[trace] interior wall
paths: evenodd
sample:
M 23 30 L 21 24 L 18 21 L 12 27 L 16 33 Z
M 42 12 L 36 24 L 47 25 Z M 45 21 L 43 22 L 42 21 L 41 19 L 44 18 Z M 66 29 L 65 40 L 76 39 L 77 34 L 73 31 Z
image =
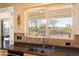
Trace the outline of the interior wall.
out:
M 9 7 L 9 6 L 13 6 L 14 9 L 14 33 L 25 33 L 25 14 L 24 14 L 25 8 L 27 10 L 27 8 L 30 8 L 35 6 L 39 6 L 39 5 L 45 5 L 45 4 L 36 4 L 34 5 L 34 4 L 13 4 L 13 5 L 12 4 L 11 5 L 9 4 L 7 5 L 6 3 L 4 6 L 0 6 L 2 9 L 3 7 Z M 79 35 L 79 4 L 76 3 L 76 4 L 72 4 L 73 5 L 73 33 L 74 33 L 74 35 Z M 79 36 L 77 36 L 77 38 L 74 38 L 75 40 L 63 40 L 63 39 L 62 40 L 50 40 L 50 39 L 47 39 L 46 42 L 47 42 L 47 44 L 52 44 L 53 45 L 54 44 L 54 45 L 60 45 L 60 46 L 64 46 L 65 45 L 65 42 L 71 42 L 71 45 L 72 47 L 79 47 Z M 21 16 L 21 25 L 20 25 L 19 28 L 17 24 L 17 18 L 19 14 Z M 55 42 L 53 43 L 53 42 Z M 60 42 L 60 43 L 59 42 Z M 58 43 L 59 43 L 59 44 Z
M 31 3 L 33 4 L 28 3 L 24 4 L 20 3 L 22 4 L 13 4 L 9 3 L 11 4 L 2 4 L 1 3 L 0 8 L 11 7 L 13 7 L 13 11 L 14 19 L 13 24 L 14 22 L 14 33 L 25 33 L 25 22 L 24 24 L 25 20 L 25 18 L 24 11 L 26 10 L 23 10 L 29 8 L 42 5 L 47 5 L 45 4 L 37 3 L 35 4 Z M 20 26 L 18 26 L 17 21 L 18 15 L 20 15 L 20 19 L 21 18 L 20 20 L 21 22 Z
M 12 5 L 11 3 L 9 4 L 5 3 L 7 4 L 4 4 L 0 5 L 0 8 L 9 7 L 13 7 L 13 10 L 14 14 L 13 12 L 14 18 L 14 22 L 13 20 L 14 26 L 14 33 L 25 33 L 25 24 L 26 26 L 25 21 L 25 10 L 29 9 L 27 8 L 32 8 L 38 6 L 47 5 L 48 3 L 47 4 L 43 3 L 44 4 L 40 3 L 31 3 L 33 4 L 29 3 L 23 4 L 22 3 L 18 4 L 14 3 L 16 4 L 13 3 Z M 21 21 L 20 19 L 21 22 L 20 26 L 18 26 L 17 21 L 18 15 L 20 15 Z M 60 5 L 62 5 L 61 3 Z
M 74 27 L 73 25 L 74 29 L 73 27 L 74 31 L 74 34 L 78 34 L 79 36 L 79 3 L 75 3 L 77 4 L 73 4 L 73 17 L 74 21 L 73 19 Z

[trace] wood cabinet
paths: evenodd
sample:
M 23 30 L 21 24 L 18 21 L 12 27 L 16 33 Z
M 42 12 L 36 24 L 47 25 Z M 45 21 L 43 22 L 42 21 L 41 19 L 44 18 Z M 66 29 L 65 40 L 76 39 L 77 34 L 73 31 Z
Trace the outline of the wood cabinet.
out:
M 7 56 L 8 55 L 8 51 L 6 50 L 1 50 L 0 52 L 1 56 Z
M 24 53 L 24 56 L 36 56 L 36 55 L 28 53 Z

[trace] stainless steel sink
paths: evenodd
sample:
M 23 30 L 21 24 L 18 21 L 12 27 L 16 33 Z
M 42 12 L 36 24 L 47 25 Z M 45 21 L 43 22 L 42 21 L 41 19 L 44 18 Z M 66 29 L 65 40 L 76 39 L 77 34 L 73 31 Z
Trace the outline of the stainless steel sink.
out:
M 51 55 L 51 53 L 50 53 L 51 51 L 53 55 L 55 47 L 50 48 L 48 47 L 46 48 L 29 48 L 28 51 L 30 51 L 38 53 L 42 53 L 46 55 Z

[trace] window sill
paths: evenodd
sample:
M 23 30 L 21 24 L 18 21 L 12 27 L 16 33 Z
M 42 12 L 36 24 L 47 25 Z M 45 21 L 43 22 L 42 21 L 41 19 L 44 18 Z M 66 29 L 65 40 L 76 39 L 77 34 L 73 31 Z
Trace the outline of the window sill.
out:
M 46 38 L 48 37 L 38 36 L 28 36 L 26 37 L 33 38 Z
M 29 38 L 45 38 L 56 39 L 62 39 L 69 40 L 73 40 L 75 38 L 71 37 L 72 38 L 64 37 L 54 37 L 56 36 L 49 37 L 37 36 L 26 36 Z
M 68 35 L 60 36 L 62 35 L 58 36 L 51 35 L 51 36 L 48 37 L 50 38 L 54 39 L 52 38 L 57 39 L 62 39 L 71 40 L 75 39 L 74 38 L 72 34 L 71 37 L 66 36 Z

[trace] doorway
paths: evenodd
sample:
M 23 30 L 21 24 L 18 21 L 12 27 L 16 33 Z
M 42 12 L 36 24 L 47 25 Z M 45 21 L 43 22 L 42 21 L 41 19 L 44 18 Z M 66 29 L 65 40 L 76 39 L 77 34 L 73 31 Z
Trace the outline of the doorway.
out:
M 13 45 L 13 41 L 14 41 L 13 37 L 12 33 L 13 35 L 13 13 L 12 15 L 13 11 L 13 8 L 9 7 L 10 8 L 4 8 L 0 9 L 0 17 L 1 15 L 0 19 L 2 22 L 2 26 L 0 28 L 2 28 L 2 38 L 1 39 L 3 43 L 0 45 L 3 45 L 3 48 L 11 49 Z
M 9 28 L 11 28 L 11 24 L 9 19 L 5 19 L 7 20 L 3 20 L 3 37 L 4 43 L 3 41 L 4 45 L 3 43 L 4 48 L 10 48 L 10 39 L 11 41 L 10 37 L 10 33 L 11 29 Z

